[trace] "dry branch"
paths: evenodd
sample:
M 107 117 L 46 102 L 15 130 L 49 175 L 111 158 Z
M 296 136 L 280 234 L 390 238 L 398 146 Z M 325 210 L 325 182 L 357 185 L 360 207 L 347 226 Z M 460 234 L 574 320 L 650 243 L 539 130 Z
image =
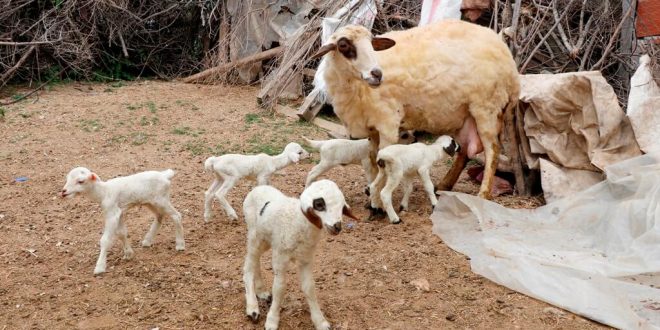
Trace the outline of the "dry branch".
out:
M 258 53 L 236 61 L 220 65 L 216 67 L 208 69 L 196 74 L 190 76 L 183 79 L 183 82 L 190 83 L 196 82 L 214 75 L 218 75 L 226 72 L 236 67 L 244 65 L 250 64 L 267 59 L 272 58 L 280 54 L 284 51 L 284 46 L 279 46 L 274 48 Z

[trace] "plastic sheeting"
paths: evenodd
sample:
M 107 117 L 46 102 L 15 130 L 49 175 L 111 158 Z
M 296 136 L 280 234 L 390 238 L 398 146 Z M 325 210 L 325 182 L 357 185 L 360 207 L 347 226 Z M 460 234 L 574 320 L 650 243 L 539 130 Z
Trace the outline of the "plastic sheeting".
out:
M 461 6 L 462 0 L 423 0 L 420 21 L 418 25 L 421 26 L 440 21 L 444 19 L 460 19 L 461 15 Z
M 628 101 L 627 115 L 630 119 L 637 141 L 643 151 L 648 152 L 655 149 L 660 151 L 660 109 L 660 89 L 654 80 L 650 66 L 650 58 L 647 54 L 640 58 L 640 64 L 634 75 L 631 78 L 631 88 Z
M 473 271 L 499 284 L 605 324 L 624 329 L 660 329 L 660 156 L 648 154 L 624 161 L 606 168 L 607 180 L 579 193 L 533 210 L 508 209 L 496 203 L 461 193 L 443 192 L 432 216 L 433 230 L 451 248 L 470 257 Z

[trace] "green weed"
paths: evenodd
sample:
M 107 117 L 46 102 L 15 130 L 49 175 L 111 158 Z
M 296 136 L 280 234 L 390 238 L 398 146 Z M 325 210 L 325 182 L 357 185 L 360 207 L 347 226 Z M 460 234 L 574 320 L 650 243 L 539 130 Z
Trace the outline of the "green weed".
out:
M 105 127 L 98 120 L 94 119 L 95 120 L 81 120 L 80 122 L 80 126 L 79 126 L 83 131 L 88 132 L 95 132 L 100 130 Z

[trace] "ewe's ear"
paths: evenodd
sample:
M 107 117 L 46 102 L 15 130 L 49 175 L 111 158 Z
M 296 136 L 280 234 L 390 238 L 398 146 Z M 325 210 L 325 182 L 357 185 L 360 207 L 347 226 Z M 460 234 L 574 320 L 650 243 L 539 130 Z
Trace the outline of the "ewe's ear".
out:
M 329 43 L 321 47 L 311 58 L 312 59 L 316 59 L 328 53 L 328 52 L 336 50 L 337 46 L 333 43 Z
M 380 51 L 388 49 L 392 47 L 396 44 L 394 40 L 388 38 L 374 37 L 372 40 L 372 47 L 373 47 L 375 51 Z
M 342 210 L 342 213 L 343 215 L 348 217 L 354 220 L 358 220 L 358 218 L 352 214 L 351 209 L 346 205 L 345 204 Z
M 91 175 L 90 173 L 89 180 L 94 181 L 98 178 L 96 174 L 94 173 L 92 173 Z

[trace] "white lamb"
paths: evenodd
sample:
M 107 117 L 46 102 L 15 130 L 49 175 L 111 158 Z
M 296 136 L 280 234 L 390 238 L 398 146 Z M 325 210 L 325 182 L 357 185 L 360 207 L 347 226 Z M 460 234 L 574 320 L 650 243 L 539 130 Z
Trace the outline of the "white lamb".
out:
M 317 140 L 311 140 L 303 136 L 302 137 L 311 148 L 319 149 L 320 161 L 308 174 L 306 181 L 306 187 L 318 177 L 329 170 L 339 165 L 360 164 L 364 169 L 367 181 L 367 185 L 371 183 L 376 174 L 372 169 L 369 158 L 370 146 L 368 139 L 351 140 L 345 139 Z M 415 137 L 412 131 L 402 131 L 399 136 L 399 144 L 408 144 L 416 141 Z
M 288 197 L 272 186 L 257 186 L 247 195 L 243 205 L 243 209 L 247 226 L 247 250 L 244 268 L 244 279 L 246 294 L 246 315 L 257 323 L 259 316 L 259 308 L 257 297 L 268 300 L 271 296 L 264 286 L 260 268 L 260 256 L 272 247 L 272 267 L 274 275 L 272 291 L 272 301 L 265 325 L 265 329 L 278 329 L 280 310 L 286 288 L 286 272 L 291 261 L 298 261 L 302 290 L 308 301 L 312 321 L 317 329 L 330 329 L 330 325 L 321 311 L 316 297 L 312 272 L 314 252 L 324 230 L 334 236 L 341 231 L 342 214 L 354 219 L 342 193 L 334 182 L 327 180 L 321 180 L 313 183 L 303 191 L 299 199 Z
M 79 193 L 87 195 L 101 204 L 105 218 L 105 226 L 100 242 L 100 254 L 93 274 L 99 274 L 106 271 L 106 262 L 108 249 L 112 246 L 114 235 L 117 234 L 123 245 L 124 259 L 130 259 L 135 255 L 128 239 L 128 232 L 122 214 L 132 206 L 145 205 L 157 216 L 141 244 L 145 247 L 151 246 L 154 238 L 161 225 L 163 216 L 167 215 L 174 221 L 176 250 L 181 251 L 185 249 L 185 244 L 180 213 L 173 207 L 170 201 L 170 193 L 171 179 L 176 173 L 170 169 L 163 171 L 147 171 L 124 177 L 118 177 L 104 182 L 98 175 L 83 167 L 76 167 L 68 173 L 66 182 L 60 196 L 71 198 Z
M 309 157 L 309 153 L 296 143 L 289 143 L 280 155 L 270 156 L 263 153 L 256 155 L 227 154 L 215 157 L 209 157 L 205 162 L 204 166 L 206 171 L 212 171 L 215 177 L 210 187 L 205 194 L 204 216 L 205 222 L 208 222 L 212 216 L 212 211 L 211 206 L 214 196 L 218 199 L 228 216 L 233 220 L 237 220 L 238 216 L 225 197 L 229 190 L 242 178 L 246 178 L 256 180 L 258 185 L 264 185 L 269 184 L 270 176 L 275 172 L 293 163 L 297 163 L 298 161 Z
M 374 201 L 374 196 L 379 196 L 391 223 L 396 224 L 401 222 L 392 205 L 392 193 L 398 186 L 403 180 L 404 192 L 400 209 L 408 210 L 408 201 L 413 188 L 413 177 L 419 175 L 433 207 L 438 203 L 434 192 L 434 188 L 430 176 L 430 171 L 434 163 L 448 158 L 454 155 L 460 148 L 450 136 L 441 136 L 431 146 L 423 143 L 417 143 L 409 145 L 391 145 L 380 150 L 377 156 L 377 162 L 379 169 L 378 175 L 370 185 L 372 199 L 371 204 L 372 208 L 378 207 Z M 382 186 L 382 180 L 386 180 L 386 184 L 380 192 L 376 190 L 378 186 Z

